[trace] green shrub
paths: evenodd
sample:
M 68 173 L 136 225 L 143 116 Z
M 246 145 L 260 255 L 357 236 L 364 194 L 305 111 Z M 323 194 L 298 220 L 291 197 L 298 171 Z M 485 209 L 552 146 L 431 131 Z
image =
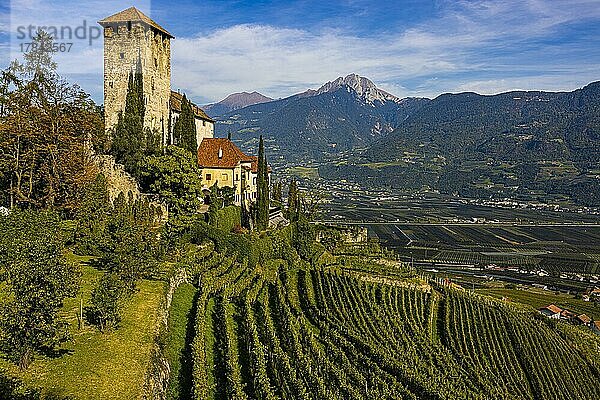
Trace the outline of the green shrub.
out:
M 91 301 L 92 305 L 88 315 L 91 322 L 97 325 L 101 331 L 108 331 L 117 327 L 121 320 L 123 307 L 129 295 L 125 284 L 116 273 L 105 273 L 99 281 L 97 286 L 93 289 Z
M 220 230 L 224 232 L 231 232 L 236 225 L 241 225 L 241 211 L 239 207 L 233 206 L 227 206 L 227 207 L 220 209 L 217 211 L 215 227 Z

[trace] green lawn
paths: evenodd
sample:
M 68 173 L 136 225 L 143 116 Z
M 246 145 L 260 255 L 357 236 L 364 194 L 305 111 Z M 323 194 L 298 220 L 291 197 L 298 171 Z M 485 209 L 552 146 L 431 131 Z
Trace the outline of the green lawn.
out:
M 533 308 L 538 309 L 554 303 L 561 308 L 565 308 L 577 314 L 586 314 L 595 320 L 600 318 L 600 307 L 597 303 L 589 302 L 585 302 L 579 299 L 575 299 L 574 296 L 565 294 L 554 294 L 553 292 L 537 290 L 527 290 L 513 289 L 496 288 L 492 289 L 479 289 L 477 292 L 499 298 L 506 297 L 512 301 L 532 306 Z
M 139 292 L 135 294 L 125 310 L 121 327 L 113 332 L 102 334 L 95 327 L 86 325 L 79 331 L 77 315 L 81 298 L 84 306 L 88 306 L 92 289 L 102 273 L 89 266 L 86 257 L 68 256 L 82 264 L 82 286 L 79 296 L 75 299 L 68 299 L 65 303 L 62 313 L 69 321 L 72 340 L 63 346 L 65 354 L 52 358 L 37 356 L 32 365 L 24 372 L 19 371 L 15 365 L 0 357 L 0 368 L 5 367 L 10 374 L 23 380 L 26 385 L 41 388 L 47 393 L 55 393 L 79 399 L 127 399 L 140 398 L 144 383 L 145 372 L 148 366 L 157 324 L 157 310 L 163 296 L 165 283 L 161 281 L 141 281 L 138 286 Z
M 297 166 L 297 167 L 288 168 L 287 171 L 289 174 L 302 178 L 311 179 L 315 179 L 319 178 L 318 168 L 314 168 Z

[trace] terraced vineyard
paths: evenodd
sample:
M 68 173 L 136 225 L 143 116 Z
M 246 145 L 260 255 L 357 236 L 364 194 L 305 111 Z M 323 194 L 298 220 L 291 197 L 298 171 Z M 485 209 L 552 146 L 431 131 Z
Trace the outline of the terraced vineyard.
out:
M 200 247 L 192 268 L 200 294 L 197 302 L 195 336 L 192 343 L 193 375 L 192 396 L 197 399 L 559 399 L 597 399 L 600 395 L 600 339 L 578 328 L 553 323 L 515 306 L 420 278 L 407 269 L 390 261 L 356 256 L 322 256 L 311 263 L 300 259 L 295 252 L 287 259 L 269 259 L 252 267 L 215 251 L 211 242 Z

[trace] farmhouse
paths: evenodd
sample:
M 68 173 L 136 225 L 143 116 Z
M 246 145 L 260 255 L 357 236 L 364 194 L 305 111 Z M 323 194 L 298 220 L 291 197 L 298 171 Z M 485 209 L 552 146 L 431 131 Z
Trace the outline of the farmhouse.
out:
M 563 309 L 561 313 L 560 319 L 571 322 L 574 322 L 577 317 L 578 316 L 574 313 L 566 309 Z
M 592 331 L 600 335 L 600 320 L 596 321 L 594 321 L 591 325 Z
M 580 325 L 590 326 L 590 325 L 592 321 L 590 317 L 585 314 L 582 314 L 577 316 L 575 322 Z
M 550 305 L 539 310 L 541 314 L 549 318 L 554 319 L 560 319 L 563 311 L 561 308 L 553 304 Z

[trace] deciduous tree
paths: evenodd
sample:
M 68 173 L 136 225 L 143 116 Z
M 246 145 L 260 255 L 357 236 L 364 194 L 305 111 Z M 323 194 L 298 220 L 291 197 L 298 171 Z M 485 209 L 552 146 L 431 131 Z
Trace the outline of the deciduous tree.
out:
M 0 240 L 0 277 L 4 284 L 3 292 L 3 300 L 0 306 L 0 345 L 3 351 L 23 369 L 27 368 L 32 361 L 36 351 L 53 348 L 68 339 L 67 322 L 58 315 L 66 297 L 75 296 L 78 291 L 80 272 L 74 264 L 67 261 L 64 255 L 64 241 L 61 228 L 61 222 L 56 213 L 45 211 L 14 211 L 7 217 L 0 217 L 0 229 L 3 233 Z
M 13 62 L 0 76 L 0 183 L 8 206 L 73 209 L 79 200 L 83 187 L 94 178 L 96 173 L 91 160 L 90 139 L 104 130 L 101 116 L 97 107 L 78 86 L 69 84 L 56 73 L 56 65 L 52 60 L 52 38 L 41 30 L 33 40 L 32 50 L 24 55 L 25 63 Z
M 201 203 L 202 193 L 202 187 L 200 171 L 195 154 L 186 149 L 175 146 L 168 146 L 165 150 L 165 154 L 148 156 L 144 164 L 140 169 L 141 185 L 146 192 L 158 194 L 169 206 L 169 212 L 175 216 L 184 215 L 190 215 L 197 212 Z

